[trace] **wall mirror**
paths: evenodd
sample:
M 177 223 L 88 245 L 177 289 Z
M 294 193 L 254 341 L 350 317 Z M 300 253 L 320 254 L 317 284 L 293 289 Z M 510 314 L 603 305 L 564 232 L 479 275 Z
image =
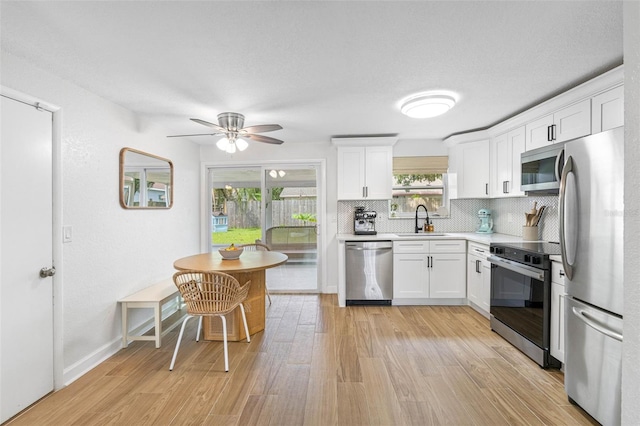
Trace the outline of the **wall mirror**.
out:
M 130 209 L 167 209 L 172 207 L 173 201 L 173 165 L 170 160 L 130 148 L 123 148 L 120 152 L 120 172 L 119 176 L 120 190 L 120 203 L 123 208 Z

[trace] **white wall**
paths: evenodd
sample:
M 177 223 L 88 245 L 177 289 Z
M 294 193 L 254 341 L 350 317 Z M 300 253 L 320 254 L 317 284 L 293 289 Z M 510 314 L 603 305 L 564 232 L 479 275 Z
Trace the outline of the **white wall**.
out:
M 640 397 L 640 339 L 640 241 L 637 237 L 640 233 L 640 198 L 638 190 L 640 183 L 640 123 L 640 3 L 627 0 L 624 4 L 624 46 L 625 78 L 625 212 L 624 275 L 625 289 L 622 391 L 622 425 L 637 425 L 640 421 L 640 408 L 638 404 Z
M 163 130 L 142 120 L 131 112 L 53 75 L 32 66 L 21 59 L 3 51 L 1 66 L 2 85 L 61 107 L 63 112 L 62 137 L 63 224 L 73 227 L 73 241 L 63 245 L 63 275 L 57 277 L 56 285 L 62 285 L 63 303 L 63 319 L 64 383 L 68 382 L 120 348 L 120 310 L 117 300 L 158 280 L 170 277 L 173 272 L 172 262 L 177 258 L 199 252 L 199 150 L 197 145 L 184 141 L 167 140 Z M 123 147 L 130 147 L 155 154 L 172 160 L 175 168 L 175 201 L 172 210 L 122 210 L 118 201 L 119 150 Z

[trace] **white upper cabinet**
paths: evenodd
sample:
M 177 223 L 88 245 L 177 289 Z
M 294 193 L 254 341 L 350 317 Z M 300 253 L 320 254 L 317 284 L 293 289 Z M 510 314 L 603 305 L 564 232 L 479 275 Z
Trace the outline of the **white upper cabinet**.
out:
M 455 176 L 457 194 L 451 198 L 489 198 L 490 166 L 490 143 L 489 139 L 472 142 L 463 143 L 453 146 L 450 150 L 450 170 Z
M 356 141 L 345 138 L 336 138 L 332 140 L 337 146 L 337 154 L 338 187 L 337 196 L 338 200 L 384 200 L 392 198 L 393 152 L 392 144 L 398 139 L 384 137 L 382 141 L 376 140 L 377 144 L 363 146 L 362 142 L 366 143 L 368 138 L 360 138 Z
M 490 197 L 505 197 L 522 196 L 525 194 L 520 190 L 521 174 L 521 153 L 525 151 L 525 125 L 521 127 L 496 137 L 491 140 L 491 155 L 490 159 L 491 169 L 490 178 Z
M 602 132 L 624 125 L 624 86 L 619 86 L 602 93 L 592 98 L 592 134 Z
M 525 147 L 527 151 L 549 145 L 553 143 L 557 143 L 584 136 L 591 134 L 591 99 L 586 99 L 582 101 L 561 109 L 553 113 L 533 121 L 526 125 L 526 143 Z

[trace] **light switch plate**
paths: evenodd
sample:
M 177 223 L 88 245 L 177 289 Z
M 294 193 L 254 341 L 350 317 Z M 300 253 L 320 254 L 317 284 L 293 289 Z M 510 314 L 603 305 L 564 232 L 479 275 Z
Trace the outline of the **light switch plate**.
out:
M 63 226 L 63 243 L 67 243 L 72 241 L 72 227 L 70 226 Z

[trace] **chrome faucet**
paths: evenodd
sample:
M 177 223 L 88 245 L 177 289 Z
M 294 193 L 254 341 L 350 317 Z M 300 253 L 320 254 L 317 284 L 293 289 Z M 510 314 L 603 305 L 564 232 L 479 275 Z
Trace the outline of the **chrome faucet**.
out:
M 424 209 L 426 213 L 426 224 L 429 224 L 429 218 L 428 211 L 425 205 L 421 204 L 416 207 L 415 216 L 415 233 L 418 233 L 420 229 L 418 226 L 418 211 L 420 208 L 420 207 L 424 208 Z

